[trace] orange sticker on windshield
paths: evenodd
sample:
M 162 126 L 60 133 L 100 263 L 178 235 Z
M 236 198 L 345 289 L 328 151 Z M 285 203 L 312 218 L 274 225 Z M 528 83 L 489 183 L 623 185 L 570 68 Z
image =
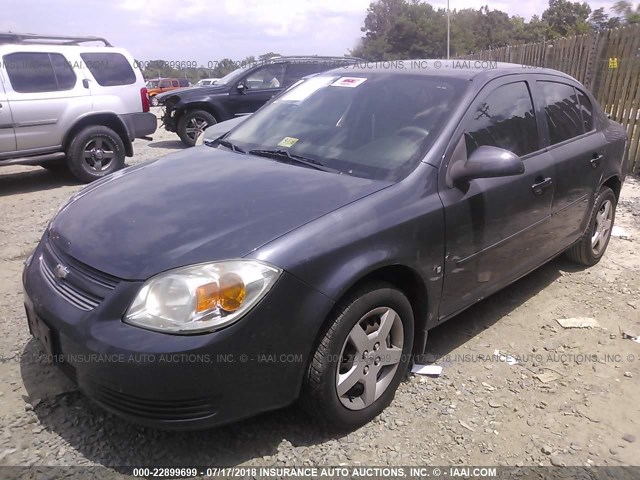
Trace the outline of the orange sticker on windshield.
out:
M 278 146 L 289 148 L 293 146 L 294 144 L 298 142 L 299 138 L 289 137 L 284 137 L 278 144 Z
M 351 88 L 355 88 L 363 83 L 368 79 L 360 77 L 341 77 L 332 84 L 332 86 L 346 87 Z

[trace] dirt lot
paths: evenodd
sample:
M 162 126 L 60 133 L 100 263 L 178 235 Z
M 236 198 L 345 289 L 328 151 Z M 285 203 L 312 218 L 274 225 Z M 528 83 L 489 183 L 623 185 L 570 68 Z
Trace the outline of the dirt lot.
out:
M 320 432 L 294 407 L 214 430 L 194 433 L 167 433 L 138 427 L 106 413 L 79 394 L 60 372 L 36 359 L 41 349 L 29 336 L 23 308 L 20 275 L 24 259 L 29 255 L 57 207 L 80 187 L 67 176 L 57 176 L 37 167 L 7 167 L 0 170 L 0 373 L 0 465 L 263 465 L 450 465 L 640 465 L 640 344 L 623 338 L 620 330 L 640 335 L 640 181 L 629 179 L 623 191 L 616 222 L 625 233 L 612 239 L 607 254 L 597 266 L 587 270 L 578 269 L 560 257 L 430 333 L 429 352 L 444 369 L 439 378 L 411 376 L 401 386 L 392 406 L 373 422 L 346 437 Z M 182 148 L 176 136 L 158 131 L 151 142 L 137 139 L 131 165 Z M 600 325 L 590 329 L 562 329 L 556 319 L 590 316 Z M 521 360 L 512 366 L 493 356 L 496 348 Z

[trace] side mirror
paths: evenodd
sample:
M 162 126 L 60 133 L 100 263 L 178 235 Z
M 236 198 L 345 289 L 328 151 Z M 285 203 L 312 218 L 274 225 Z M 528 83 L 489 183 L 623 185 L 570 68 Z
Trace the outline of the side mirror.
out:
M 239 83 L 236 87 L 238 93 L 243 93 L 245 92 L 247 88 L 245 84 L 243 83 Z
M 468 183 L 471 180 L 479 178 L 493 178 L 518 175 L 524 173 L 525 169 L 523 161 L 515 154 L 507 150 L 492 146 L 482 146 L 473 152 L 466 162 L 458 161 L 451 167 L 450 174 L 454 184 Z

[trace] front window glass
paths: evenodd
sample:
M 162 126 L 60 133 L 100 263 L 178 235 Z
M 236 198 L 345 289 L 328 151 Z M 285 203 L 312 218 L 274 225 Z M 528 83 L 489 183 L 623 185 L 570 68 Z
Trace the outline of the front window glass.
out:
M 283 86 L 284 80 L 284 72 L 285 64 L 274 64 L 272 65 L 268 65 L 260 68 L 251 73 L 243 82 L 246 88 L 253 90 L 274 89 L 282 87 Z
M 469 83 L 460 79 L 432 77 L 420 75 L 366 72 L 351 76 L 323 75 L 311 78 L 292 88 L 260 110 L 230 133 L 225 139 L 245 151 L 258 149 L 281 150 L 319 162 L 344 173 L 367 178 L 396 181 L 408 174 L 417 164 L 436 138 Z
M 467 156 L 481 146 L 495 146 L 509 151 L 519 156 L 523 156 L 539 149 L 537 125 L 532 100 L 527 85 L 523 82 L 517 82 L 499 87 L 495 90 L 483 101 L 477 107 L 465 130 Z

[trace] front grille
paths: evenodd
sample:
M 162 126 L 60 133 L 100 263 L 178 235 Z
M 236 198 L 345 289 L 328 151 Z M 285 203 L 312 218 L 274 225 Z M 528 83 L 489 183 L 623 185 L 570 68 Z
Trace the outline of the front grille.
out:
M 91 382 L 90 393 L 97 401 L 122 413 L 153 420 L 176 421 L 185 421 L 203 419 L 216 414 L 219 408 L 218 403 L 218 397 L 204 397 L 199 399 L 181 400 L 161 400 L 140 398 L 125 394 Z
M 119 279 L 94 269 L 58 251 L 48 240 L 44 246 L 40 262 L 40 269 L 43 277 L 50 287 L 71 304 L 82 311 L 90 311 L 96 308 L 119 283 Z M 56 274 L 56 269 L 62 269 L 65 273 L 64 277 Z

